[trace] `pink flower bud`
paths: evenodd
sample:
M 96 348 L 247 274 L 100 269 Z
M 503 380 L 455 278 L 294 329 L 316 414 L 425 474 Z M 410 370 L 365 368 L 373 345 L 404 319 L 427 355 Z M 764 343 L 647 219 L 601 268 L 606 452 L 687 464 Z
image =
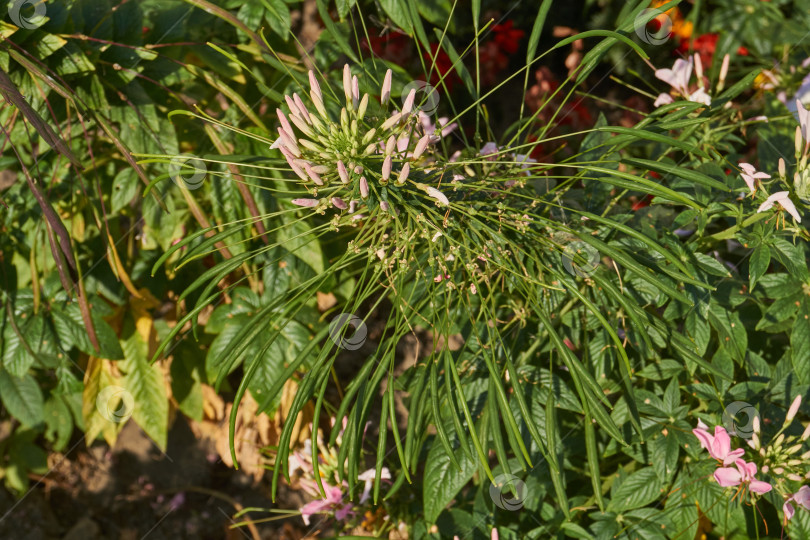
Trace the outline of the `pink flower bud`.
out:
M 359 86 L 359 81 L 357 76 L 352 76 L 352 99 L 353 107 L 356 109 L 358 105 L 360 97 Z
M 416 89 L 414 88 L 410 90 L 410 91 L 403 105 L 402 112 L 403 116 L 409 114 L 412 110 L 415 100 Z
M 319 84 L 317 80 L 313 71 L 309 70 L 308 75 L 309 77 L 309 81 L 311 89 L 311 94 L 313 94 L 322 102 L 323 98 Z
M 312 123 L 309 113 L 305 105 L 301 99 L 297 94 L 298 93 L 293 93 L 293 99 L 299 110 L 299 111 L 306 122 L 310 124 Z
M 306 170 L 307 174 L 314 183 L 319 186 L 323 186 L 324 184 L 318 173 L 314 171 L 312 166 L 308 164 L 304 164 L 304 169 Z
M 429 186 L 426 190 L 427 194 L 438 202 L 440 206 L 449 206 L 449 201 L 447 197 L 437 189 Z
M 384 80 L 382 85 L 381 96 L 381 104 L 386 104 L 389 99 L 390 95 L 391 88 L 392 82 L 392 70 L 388 69 L 385 75 Z
M 382 210 L 388 212 L 390 209 L 389 203 L 385 201 L 381 201 L 380 204 L 381 211 Z
M 418 141 L 415 147 L 413 154 L 413 159 L 418 159 L 423 153 L 426 149 L 429 143 L 430 139 L 430 135 L 426 134 Z
M 366 199 L 369 195 L 369 188 L 368 183 L 365 177 L 361 177 L 359 182 L 360 194 L 362 199 Z
M 388 140 L 385 147 L 385 154 L 388 155 L 392 154 L 396 148 L 396 138 L 392 135 L 391 135 Z
M 275 109 L 280 122 L 285 131 L 289 134 L 293 134 L 294 132 L 288 120 L 284 114 L 280 109 Z
M 317 199 L 301 198 L 297 198 L 290 201 L 295 205 L 303 207 L 314 207 L 318 206 L 319 202 Z
M 389 154 L 384 160 L 382 168 L 382 176 L 383 180 L 387 181 L 390 176 L 392 165 L 392 158 Z
M 344 210 L 348 208 L 347 204 L 341 198 L 337 197 L 332 197 L 331 200 L 332 204 L 336 207 L 342 210 Z
M 289 109 L 290 109 L 291 114 L 294 114 L 303 117 L 303 115 L 298 108 L 298 107 L 295 103 L 295 102 L 290 96 L 286 95 L 284 97 Z
M 399 174 L 398 178 L 396 182 L 399 186 L 405 183 L 408 177 L 410 169 L 409 163 L 405 163 L 402 168 Z
M 788 411 L 786 419 L 786 423 L 790 423 L 795 417 L 798 411 L 801 404 L 802 398 L 801 400 L 801 395 L 797 395 L 794 399 Z
M 395 125 L 402 119 L 403 113 L 401 112 L 395 112 L 389 119 L 384 122 L 380 128 L 381 132 L 391 128 Z
M 340 179 L 343 184 L 349 184 L 349 176 L 345 166 L 342 161 L 339 160 L 337 163 L 337 168 Z
M 343 86 L 345 95 L 347 102 L 351 100 L 352 95 L 351 88 L 351 72 L 348 64 L 344 64 L 343 73 Z

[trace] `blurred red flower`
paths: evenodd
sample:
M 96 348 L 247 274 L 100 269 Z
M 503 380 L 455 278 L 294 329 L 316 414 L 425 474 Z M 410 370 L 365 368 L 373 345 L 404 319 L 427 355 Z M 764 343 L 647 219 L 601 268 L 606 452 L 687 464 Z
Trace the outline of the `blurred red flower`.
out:
M 361 47 L 365 50 L 371 51 L 376 56 L 381 58 L 401 65 L 407 63 L 411 58 L 411 45 L 412 41 L 410 37 L 404 34 L 396 33 L 386 33 L 385 35 L 379 36 L 370 36 L 368 39 L 364 38 L 361 41 Z
M 444 76 L 443 81 L 447 86 L 448 91 L 452 91 L 453 87 L 460 82 L 460 78 L 455 70 L 453 63 L 448 54 L 440 47 L 438 43 L 430 43 L 431 52 L 424 51 L 423 56 L 429 70 L 435 58 L 435 65 L 431 73 L 430 80 L 430 84 L 437 87 Z
M 682 40 L 676 50 L 682 56 L 688 55 L 691 50 L 699 54 L 704 67 L 709 67 L 716 50 L 717 42 L 719 38 L 719 34 L 715 33 L 705 33 L 694 39 L 686 40 Z M 747 48 L 740 46 L 737 51 L 737 55 L 747 56 L 748 52 Z
M 494 40 L 500 49 L 507 54 L 514 54 L 519 49 L 519 41 L 526 33 L 522 30 L 513 28 L 513 22 L 508 20 L 501 24 L 497 24 L 492 27 L 492 31 L 494 34 Z

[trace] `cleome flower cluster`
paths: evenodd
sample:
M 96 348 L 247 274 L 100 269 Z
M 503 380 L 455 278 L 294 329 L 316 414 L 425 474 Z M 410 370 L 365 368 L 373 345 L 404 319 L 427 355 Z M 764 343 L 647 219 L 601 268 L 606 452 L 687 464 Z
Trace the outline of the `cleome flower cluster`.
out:
M 280 150 L 292 170 L 305 184 L 312 197 L 292 199 L 293 204 L 321 211 L 332 208 L 353 213 L 361 201 L 370 206 L 374 200 L 382 211 L 392 211 L 387 194 L 410 183 L 440 206 L 450 205 L 447 197 L 437 189 L 411 179 L 411 166 L 419 160 L 440 137 L 424 129 L 415 106 L 416 88 L 412 89 L 405 99 L 402 109 L 388 113 L 391 106 L 392 71 L 387 69 L 380 92 L 380 107 L 383 114 L 369 114 L 369 93 L 360 96 L 359 81 L 346 64 L 343 71 L 343 92 L 346 103 L 335 116 L 331 115 L 321 87 L 313 71 L 309 72 L 311 110 L 297 93 L 285 96 L 289 114 L 277 109 L 279 123 L 278 138 L 271 147 Z
M 805 443 L 810 437 L 810 424 L 805 428 L 801 436 L 790 435 L 786 436 L 784 432 L 793 422 L 800 408 L 802 399 L 800 394 L 793 401 L 788 409 L 784 423 L 768 445 L 762 445 L 760 420 L 757 415 L 753 420 L 753 433 L 747 444 L 754 453 L 754 459 L 760 462 L 759 472 L 770 476 L 770 483 L 756 478 L 758 467 L 754 462 L 747 462 L 744 458 L 746 453 L 744 448 L 731 449 L 731 437 L 723 426 L 715 426 L 713 435 L 705 424 L 699 420 L 697 428 L 692 430 L 703 448 L 708 451 L 710 456 L 718 462 L 718 466 L 713 475 L 715 481 L 722 487 L 737 487 L 733 500 L 738 495 L 744 496 L 746 492 L 750 492 L 752 496 L 764 494 L 774 490 L 783 497 L 783 511 L 785 524 L 795 513 L 794 505 L 810 511 L 810 486 L 801 484 L 810 477 L 807 467 L 810 451 L 802 452 Z

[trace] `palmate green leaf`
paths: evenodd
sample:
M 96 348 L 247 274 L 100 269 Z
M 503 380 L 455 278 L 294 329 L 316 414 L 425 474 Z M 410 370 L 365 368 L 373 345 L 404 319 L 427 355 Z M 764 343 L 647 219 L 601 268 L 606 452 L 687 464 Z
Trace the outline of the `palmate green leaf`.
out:
M 159 366 L 155 364 L 150 365 L 148 355 L 148 346 L 134 326 L 132 319 L 128 317 L 124 323 L 122 344 L 124 359 L 116 364 L 123 373 L 122 386 L 132 395 L 134 407 L 132 417 L 135 421 L 158 446 L 162 450 L 166 450 L 168 426 L 168 416 L 169 408 L 163 374 Z
M 0 369 L 0 400 L 9 413 L 20 422 L 23 426 L 32 427 L 44 421 L 44 400 L 38 384 L 34 377 L 28 374 L 21 378 L 14 377 L 4 369 Z
M 660 498 L 662 494 L 663 485 L 656 474 L 653 467 L 647 467 L 633 473 L 624 480 L 616 491 L 612 495 L 611 499 L 608 505 L 608 511 L 614 511 L 621 512 L 645 506 Z

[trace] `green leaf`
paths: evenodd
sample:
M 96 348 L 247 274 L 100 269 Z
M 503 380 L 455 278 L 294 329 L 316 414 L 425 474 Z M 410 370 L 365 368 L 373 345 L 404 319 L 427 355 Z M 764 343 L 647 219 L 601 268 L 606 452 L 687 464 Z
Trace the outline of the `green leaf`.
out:
M 86 354 L 102 358 L 113 359 L 122 359 L 124 355 L 114 331 L 109 325 L 91 306 L 91 315 L 98 339 L 100 350 L 95 351 L 87 332 L 79 307 L 74 301 L 64 306 L 52 305 L 51 311 L 53 323 L 58 337 L 63 347 L 69 349 L 74 346 Z M 102 302 L 101 298 L 95 297 L 94 302 Z
M 543 0 L 542 4 L 541 4 L 534 22 L 533 28 L 529 38 L 527 50 L 527 63 L 530 63 L 534 60 L 542 31 L 546 18 L 548 12 L 552 4 L 552 0 Z
M 74 423 L 72 414 L 70 409 L 61 396 L 57 394 L 53 394 L 45 403 L 43 412 L 44 418 L 47 428 L 45 434 L 46 438 L 53 443 L 54 450 L 59 451 L 63 450 L 67 445 L 73 432 Z
M 662 484 L 652 467 L 647 467 L 632 474 L 623 481 L 612 497 L 608 506 L 609 511 L 623 512 L 628 510 L 642 507 L 656 500 L 662 496 Z
M 805 298 L 800 309 L 790 337 L 792 363 L 797 376 L 802 384 L 810 384 L 810 347 L 810 302 Z
M 111 200 L 111 213 L 116 214 L 130 203 L 137 193 L 139 185 L 139 180 L 134 170 L 128 168 L 122 170 L 115 178 L 113 182 Z
M 30 374 L 22 378 L 13 377 L 4 369 L 0 369 L 0 400 L 11 415 L 21 422 L 22 426 L 31 427 L 36 425 L 44 420 L 44 407 L 43 396 L 35 379 Z
M 404 0 L 380 0 L 380 4 L 383 10 L 394 23 L 396 25 L 410 35 L 413 35 L 413 26 Z
M 122 386 L 132 395 L 134 406 L 132 417 L 155 442 L 161 450 L 165 450 L 167 442 L 168 420 L 168 414 L 169 410 L 163 373 L 158 364 L 150 364 L 148 356 L 148 346 L 136 329 L 130 317 L 125 322 L 123 334 L 126 338 L 122 340 L 122 344 L 125 358 L 117 364 L 119 368 L 123 373 Z
M 718 334 L 720 341 L 726 348 L 732 357 L 739 362 L 742 362 L 745 357 L 748 346 L 748 340 L 746 328 L 741 321 L 738 313 L 730 311 L 718 304 L 712 303 L 709 312 L 709 322 Z
M 265 19 L 269 24 L 271 29 L 285 41 L 289 40 L 291 24 L 290 10 L 283 0 L 261 0 L 267 11 L 265 14 Z M 348 0 L 338 0 L 338 8 L 342 2 L 350 5 L 352 2 Z M 345 15 L 345 13 L 341 15 L 341 20 Z
M 467 456 L 467 453 L 457 449 L 454 456 L 461 470 L 457 469 L 452 463 L 450 458 L 443 446 L 436 441 L 430 448 L 425 464 L 423 491 L 423 503 L 425 518 L 429 523 L 435 523 L 438 517 L 447 505 L 455 498 L 462 487 L 467 484 L 477 469 L 476 459 Z M 452 430 L 452 424 L 446 427 Z M 473 453 L 471 448 L 469 454 Z
M 677 462 L 680 449 L 677 438 L 674 434 L 670 433 L 666 435 L 660 434 L 650 442 L 652 454 L 652 465 L 657 477 L 662 483 L 666 483 L 673 477 L 677 470 Z
M 332 19 L 329 13 L 329 9 L 325 0 L 316 0 L 316 4 L 318 9 L 319 14 L 324 25 L 330 36 L 344 53 L 356 63 L 360 63 L 360 60 L 351 47 L 344 34 L 338 27 Z
M 336 0 L 336 3 L 338 15 L 341 21 L 344 19 L 356 2 L 356 0 Z
M 763 244 L 754 249 L 749 262 L 749 286 L 752 291 L 758 279 L 764 275 L 770 265 L 771 255 L 769 245 Z

